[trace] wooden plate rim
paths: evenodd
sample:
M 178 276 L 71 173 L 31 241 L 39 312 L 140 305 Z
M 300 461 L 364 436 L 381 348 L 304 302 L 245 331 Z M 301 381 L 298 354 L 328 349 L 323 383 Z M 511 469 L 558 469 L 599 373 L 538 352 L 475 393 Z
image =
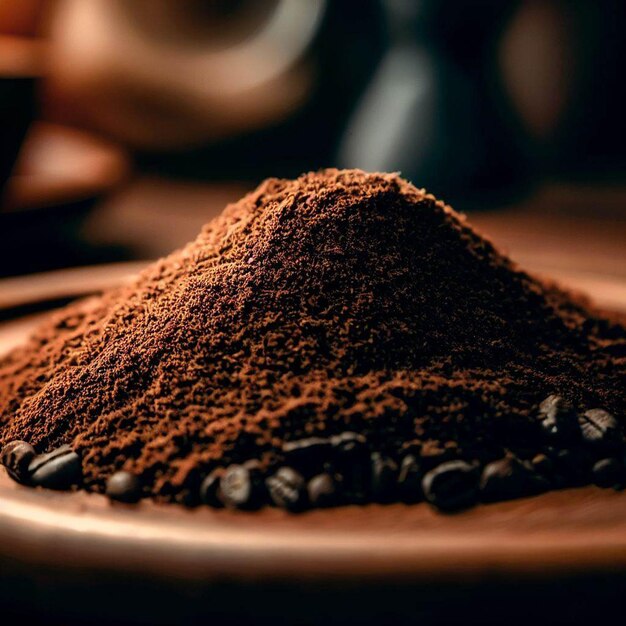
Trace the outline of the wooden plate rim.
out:
M 189 511 L 177 506 L 157 505 L 147 502 L 135 507 L 112 505 L 100 495 L 82 493 L 64 494 L 28 489 L 14 484 L 6 475 L 0 475 L 0 555 L 38 564 L 73 563 L 82 568 L 164 575 L 164 562 L 169 577 L 209 581 L 226 579 L 353 580 L 373 578 L 432 581 L 482 577 L 521 576 L 542 577 L 593 570 L 626 572 L 626 494 L 590 487 L 546 494 L 534 498 L 483 506 L 456 516 L 441 516 L 424 505 L 404 505 L 347 507 L 292 516 L 276 510 L 247 513 L 201 509 Z M 0 324 L 0 350 L 3 328 Z

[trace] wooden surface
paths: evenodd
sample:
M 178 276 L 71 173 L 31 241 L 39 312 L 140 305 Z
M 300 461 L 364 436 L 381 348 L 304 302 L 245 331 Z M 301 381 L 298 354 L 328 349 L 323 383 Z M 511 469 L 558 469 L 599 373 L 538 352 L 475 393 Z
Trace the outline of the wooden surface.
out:
M 147 262 L 128 262 L 122 263 L 65 269 L 29 275 L 25 277 L 5 278 L 0 281 L 0 312 L 41 302 L 49 302 L 66 298 L 75 298 L 85 295 L 96 293 L 118 285 L 132 277 L 146 266 Z
M 500 622 L 510 600 L 522 592 L 553 606 L 540 614 L 558 624 L 558 616 L 569 615 L 567 623 L 577 623 L 570 609 L 576 605 L 568 594 L 568 611 L 564 612 L 561 593 L 582 584 L 585 594 L 604 595 L 602 603 L 617 601 L 626 582 L 626 494 L 592 487 L 555 492 L 521 500 L 482 506 L 457 515 L 438 514 L 425 504 L 349 507 L 292 515 L 276 510 L 248 513 L 160 506 L 145 502 L 136 507 L 111 504 L 101 496 L 83 493 L 63 494 L 25 488 L 14 484 L 1 470 L 0 483 L 0 600 L 16 597 L 16 588 L 30 594 L 34 584 L 38 598 L 55 613 L 64 609 L 55 603 L 80 594 L 81 619 L 92 610 L 91 602 L 102 602 L 103 581 L 115 588 L 127 616 L 148 588 L 150 596 L 162 594 L 174 603 L 150 618 L 154 624 L 167 615 L 167 624 L 179 618 L 181 597 L 193 591 L 195 601 L 186 600 L 184 615 L 226 614 L 254 621 L 271 620 L 276 604 L 265 605 L 267 598 L 281 594 L 281 614 L 301 620 L 303 610 L 315 624 L 326 620 L 326 610 L 345 620 L 360 614 L 359 621 L 366 621 L 379 602 L 393 602 L 400 621 L 419 618 L 424 623 L 436 623 L 454 607 L 449 619 L 472 623 Z M 41 316 L 34 316 L 0 324 L 0 353 L 25 338 Z M 497 593 L 500 600 L 488 599 L 478 622 L 459 617 L 458 610 L 473 611 L 483 593 Z M 313 593 L 316 607 L 303 607 L 296 597 Z M 256 595 L 254 608 L 240 602 L 240 593 Z M 360 590 L 359 610 L 353 606 L 355 589 Z M 506 617 L 508 623 L 517 623 L 515 615 Z M 601 296 L 602 280 L 594 288 Z M 37 579 L 45 571 L 45 585 Z
M 455 515 L 441 515 L 425 504 L 353 506 L 294 515 L 272 509 L 248 513 L 203 508 L 191 511 L 175 506 L 144 503 L 136 507 L 113 506 L 100 496 L 82 493 L 64 494 L 17 487 L 4 474 L 0 482 L 0 549 L 3 554 L 49 565 L 70 560 L 87 568 L 131 571 L 137 574 L 214 581 L 230 576 L 244 580 L 287 580 L 380 579 L 424 581 L 454 581 L 497 576 L 532 576 L 540 579 L 565 573 L 595 571 L 626 571 L 626 494 L 593 487 L 549 493 L 537 497 L 480 507 Z

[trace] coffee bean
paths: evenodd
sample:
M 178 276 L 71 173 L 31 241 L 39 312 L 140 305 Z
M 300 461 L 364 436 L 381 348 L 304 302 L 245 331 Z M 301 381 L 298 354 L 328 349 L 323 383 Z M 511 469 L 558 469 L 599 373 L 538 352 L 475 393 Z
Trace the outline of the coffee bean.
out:
M 507 457 L 487 464 L 483 469 L 479 485 L 483 501 L 491 501 L 511 499 L 536 493 L 548 487 L 546 481 L 532 471 L 532 464 L 525 464 L 514 458 Z
M 531 462 L 536 471 L 542 474 L 546 475 L 551 473 L 553 469 L 553 464 L 549 457 L 541 453 L 534 456 Z
M 223 506 L 222 502 L 219 495 L 220 480 L 224 473 L 224 468 L 216 468 L 205 477 L 200 486 L 200 498 L 203 503 L 214 508 L 219 508 Z
M 311 505 L 317 507 L 324 507 L 331 506 L 337 503 L 337 486 L 332 476 L 326 473 L 322 473 L 312 478 L 308 483 L 307 488 L 308 498 Z
M 522 483 L 518 466 L 511 458 L 506 457 L 504 458 L 487 464 L 482 471 L 479 487 L 481 491 L 482 498 L 487 501 L 492 501 L 516 497 L 521 489 Z
M 337 435 L 335 435 L 330 438 L 330 443 L 333 448 L 338 449 L 345 453 L 355 449 L 361 449 L 366 446 L 367 441 L 365 437 L 357 432 L 347 431 Z
M 117 471 L 107 478 L 105 493 L 110 499 L 129 504 L 138 502 L 141 498 L 142 494 L 142 489 L 141 484 L 137 476 L 127 471 Z
M 36 455 L 35 449 L 29 443 L 19 440 L 15 440 L 5 445 L 0 453 L 0 463 L 5 466 L 7 472 L 12 479 L 19 483 L 25 484 L 29 482 L 30 475 L 28 469 L 31 462 Z
M 31 476 L 31 481 L 34 485 L 57 490 L 66 490 L 82 481 L 82 469 L 80 457 L 69 445 L 63 445 L 48 453 L 36 456 L 30 464 L 28 470 Z
M 431 470 L 423 477 L 422 486 L 425 497 L 432 504 L 443 511 L 453 511 L 465 508 L 471 505 L 476 501 L 478 489 L 478 473 L 475 467 L 462 460 L 445 462 Z
M 396 463 L 390 458 L 385 456 L 375 451 L 371 456 L 371 491 L 374 500 L 380 502 L 390 502 L 395 498 L 397 491 L 398 467 Z
M 296 457 L 300 454 L 306 454 L 310 451 L 318 453 L 322 450 L 328 449 L 331 445 L 330 439 L 318 437 L 311 437 L 307 438 L 283 443 L 283 451 L 285 455 Z
M 549 395 L 539 406 L 539 418 L 543 429 L 546 434 L 553 438 L 570 438 L 576 435 L 576 416 L 573 406 L 569 402 L 559 395 Z
M 236 464 L 228 467 L 220 480 L 219 493 L 219 498 L 226 507 L 252 510 L 260 507 L 263 503 L 265 493 L 264 491 L 262 477 L 260 470 L 251 464 L 237 465 Z
M 283 453 L 287 463 L 307 475 L 320 470 L 325 462 L 330 457 L 331 443 L 330 439 L 315 437 L 314 437 L 287 442 L 283 444 Z
M 414 502 L 419 501 L 422 497 L 422 480 L 423 476 L 417 459 L 413 454 L 408 454 L 402 460 L 400 467 L 398 479 L 398 486 L 400 497 L 404 502 Z
M 306 503 L 306 482 L 302 475 L 290 467 L 282 467 L 274 474 L 266 479 L 266 486 L 272 500 L 277 506 L 295 512 L 303 509 Z
M 241 464 L 252 473 L 255 477 L 262 473 L 262 466 L 261 462 L 257 459 L 251 459 Z
M 591 469 L 593 459 L 589 452 L 581 446 L 577 446 L 566 449 L 556 450 L 553 457 L 555 472 L 555 478 L 558 487 L 582 485 L 588 481 Z
M 596 462 L 593 466 L 592 471 L 594 483 L 601 487 L 612 487 L 621 483 L 624 477 L 624 467 L 618 459 L 612 458 L 605 458 Z
M 339 469 L 336 475 L 337 482 L 342 494 L 343 499 L 348 503 L 355 504 L 363 504 L 367 502 L 369 498 L 370 484 L 370 467 L 365 463 L 359 463 L 349 466 L 345 466 Z
M 585 442 L 596 445 L 611 443 L 618 439 L 619 431 L 619 426 L 614 416 L 602 409 L 593 409 L 587 411 L 579 417 L 579 423 L 582 436 Z
M 352 503 L 363 503 L 368 499 L 371 483 L 371 468 L 370 457 L 365 437 L 357 433 L 351 432 L 346 432 L 330 438 L 333 450 L 332 464 L 335 472 L 339 477 L 341 484 L 342 494 L 346 501 Z

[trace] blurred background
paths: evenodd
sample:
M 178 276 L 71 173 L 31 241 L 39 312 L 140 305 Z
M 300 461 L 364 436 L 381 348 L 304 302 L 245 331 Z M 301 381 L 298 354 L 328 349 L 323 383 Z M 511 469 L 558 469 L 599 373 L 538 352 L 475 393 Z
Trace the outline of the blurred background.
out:
M 624 63 L 626 56 L 626 2 L 620 0 L 87 0 L 0 0 L 0 121 L 3 139 L 0 149 L 0 276 L 15 278 L 0 283 L 0 308 L 28 304 L 35 299 L 18 277 L 63 268 L 91 267 L 90 273 L 58 272 L 37 283 L 50 301 L 117 281 L 139 262 L 160 256 L 194 237 L 200 226 L 266 176 L 294 176 L 303 171 L 332 166 L 396 171 L 454 205 L 532 269 L 571 278 L 582 287 L 589 276 L 603 274 L 617 302 L 626 280 L 626 99 Z

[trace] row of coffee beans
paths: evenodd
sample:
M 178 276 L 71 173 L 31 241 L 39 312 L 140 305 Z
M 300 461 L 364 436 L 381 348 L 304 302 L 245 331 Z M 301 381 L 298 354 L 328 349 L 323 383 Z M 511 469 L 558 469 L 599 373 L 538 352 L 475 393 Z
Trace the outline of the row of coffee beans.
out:
M 539 405 L 539 417 L 543 430 L 551 439 L 567 441 L 581 441 L 592 446 L 609 448 L 619 446 L 623 441 L 618 422 L 613 415 L 602 409 L 592 409 L 582 413 L 578 413 L 570 402 L 558 395 L 550 395 Z
M 603 409 L 592 409 L 580 414 L 561 396 L 551 395 L 538 406 L 539 422 L 546 436 L 542 452 L 527 458 L 519 458 L 510 453 L 499 459 L 482 462 L 460 458 L 443 460 L 433 467 L 424 463 L 418 452 L 392 457 L 370 449 L 365 438 L 357 433 L 347 432 L 331 437 L 312 437 L 285 443 L 283 449 L 284 465 L 264 476 L 257 461 L 215 469 L 205 480 L 201 489 L 201 498 L 207 505 L 240 508 L 257 508 L 267 502 L 291 510 L 347 503 L 384 502 L 425 500 L 439 509 L 451 511 L 465 508 L 479 501 L 487 502 L 521 497 L 552 489 L 594 483 L 603 487 L 622 488 L 626 482 L 626 463 L 624 440 L 615 417 Z
M 301 466 L 284 465 L 263 471 L 258 459 L 215 469 L 201 482 L 200 501 L 211 506 L 253 510 L 269 504 L 292 511 L 348 504 L 405 502 L 412 503 L 424 500 L 440 510 L 453 511 L 466 508 L 478 502 L 492 502 L 536 494 L 547 490 L 592 483 L 605 487 L 622 488 L 626 482 L 626 466 L 624 460 L 616 457 L 593 458 L 582 451 L 549 449 L 548 454 L 537 454 L 530 460 L 523 460 L 511 455 L 483 464 L 459 459 L 444 461 L 426 472 L 418 455 L 408 454 L 397 460 L 377 452 L 364 455 L 362 459 L 347 460 L 341 469 L 327 461 L 324 471 L 311 473 Z M 310 439 L 298 441 L 298 445 L 309 445 Z
M 38 455 L 33 447 L 28 443 L 20 440 L 8 443 L 0 453 L 0 461 L 5 467 L 9 475 L 16 481 L 23 484 L 59 490 L 66 490 L 80 483 L 82 479 L 82 467 L 80 457 L 67 445 L 63 445 L 47 453 Z
M 529 458 L 520 458 L 510 453 L 497 460 L 482 461 L 453 458 L 426 464 L 418 451 L 393 457 L 371 449 L 365 437 L 359 433 L 347 432 L 328 437 L 310 437 L 284 443 L 282 465 L 267 469 L 257 460 L 216 468 L 205 477 L 200 486 L 199 499 L 208 506 L 252 510 L 271 505 L 295 512 L 307 509 L 349 504 L 426 501 L 442 511 L 453 511 L 469 507 L 477 502 L 487 502 L 527 496 L 551 489 L 594 482 L 599 486 L 621 488 L 626 484 L 626 462 L 623 439 L 617 421 L 610 413 L 600 409 L 592 409 L 580 415 L 561 397 L 552 394 L 538 408 L 540 423 L 547 436 L 544 451 Z M 79 455 L 66 445 L 38 456 L 31 445 L 20 440 L 6 445 L 0 453 L 0 460 L 12 478 L 23 484 L 56 489 L 69 489 L 82 483 L 82 470 Z M 145 492 L 137 476 L 125 471 L 119 471 L 109 476 L 105 493 L 114 500 L 130 503 L 139 501 Z
M 5 468 L 9 476 L 17 482 L 24 485 L 64 491 L 81 486 L 83 476 L 81 458 L 69 445 L 63 445 L 44 454 L 37 454 L 33 446 L 24 441 L 16 440 L 5 445 L 0 452 L 0 462 Z M 111 475 L 107 481 L 106 492 L 111 499 L 127 502 L 136 502 L 142 497 L 142 490 L 138 478 L 128 472 L 120 471 Z

